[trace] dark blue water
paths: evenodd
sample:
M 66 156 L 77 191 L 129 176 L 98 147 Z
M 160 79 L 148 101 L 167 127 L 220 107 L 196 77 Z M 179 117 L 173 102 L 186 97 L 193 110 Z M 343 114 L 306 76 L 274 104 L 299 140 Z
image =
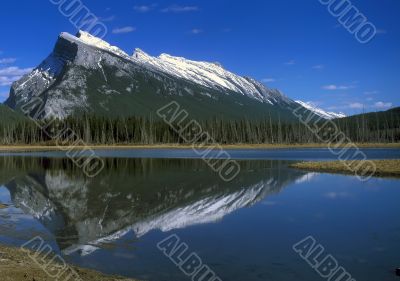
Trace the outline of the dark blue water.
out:
M 190 280 L 157 248 L 156 244 L 173 233 L 189 246 L 187 254 L 194 252 L 223 280 L 243 281 L 268 280 L 324 280 L 291 248 L 294 244 L 310 235 L 325 248 L 325 255 L 330 254 L 357 280 L 398 280 L 393 270 L 400 265 L 400 185 L 398 180 L 374 178 L 366 182 L 359 181 L 357 177 L 312 173 L 292 169 L 287 166 L 299 160 L 333 159 L 325 149 L 298 150 L 260 151 L 233 151 L 233 157 L 240 159 L 241 173 L 232 182 L 226 183 L 200 159 L 156 159 L 134 158 L 140 151 L 98 151 L 107 158 L 105 170 L 95 178 L 88 178 L 68 161 L 55 152 L 0 157 L 0 203 L 7 204 L 8 208 L 0 210 L 0 243 L 19 245 L 37 235 L 42 237 L 69 262 L 108 273 L 123 275 L 151 281 L 174 280 Z M 155 150 L 145 156 L 192 157 L 188 151 Z M 364 150 L 370 158 L 391 158 L 399 154 L 398 150 L 375 150 Z M 261 158 L 266 160 L 243 160 Z M 56 158 L 48 157 L 57 154 Z
M 296 149 L 224 149 L 232 159 L 259 159 L 282 160 L 337 160 L 338 156 L 343 149 L 333 149 L 334 154 L 328 148 L 308 148 Z M 99 157 L 116 158 L 154 158 L 169 159 L 178 158 L 182 159 L 186 158 L 190 159 L 203 157 L 205 154 L 197 153 L 191 149 L 123 149 L 117 150 L 99 149 L 94 151 Z M 363 148 L 361 149 L 349 149 L 346 155 L 354 155 L 355 157 L 349 159 L 361 159 L 361 154 L 355 153 L 358 151 L 362 152 L 368 159 L 400 159 L 400 149 L 374 148 Z M 45 152 L 0 152 L 0 156 L 15 156 L 22 155 L 27 156 L 50 157 L 65 157 L 66 152 L 60 151 L 49 151 Z M 215 150 L 206 155 L 213 158 L 219 151 Z

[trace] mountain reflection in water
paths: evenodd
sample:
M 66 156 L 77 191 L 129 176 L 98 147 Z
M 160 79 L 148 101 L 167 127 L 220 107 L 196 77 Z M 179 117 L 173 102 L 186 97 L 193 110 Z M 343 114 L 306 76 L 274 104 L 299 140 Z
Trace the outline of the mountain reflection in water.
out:
M 307 173 L 286 168 L 289 161 L 240 161 L 241 172 L 232 182 L 226 183 L 202 161 L 193 159 L 135 159 L 111 158 L 105 159 L 105 168 L 96 178 L 89 178 L 68 159 L 23 157 L 1 157 L 0 162 L 0 184 L 9 190 L 13 205 L 35 218 L 53 234 L 60 249 L 67 255 L 77 252 L 86 256 L 104 245 L 111 243 L 132 230 L 138 238 L 153 230 L 169 231 L 194 225 L 215 222 L 238 209 L 252 205 L 272 194 L 280 192 L 288 184 L 305 180 Z

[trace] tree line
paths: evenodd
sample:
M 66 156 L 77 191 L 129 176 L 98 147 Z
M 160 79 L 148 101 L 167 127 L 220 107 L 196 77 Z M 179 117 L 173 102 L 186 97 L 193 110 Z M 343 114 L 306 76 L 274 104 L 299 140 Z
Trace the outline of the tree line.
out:
M 387 143 L 400 141 L 400 113 L 390 115 L 380 115 L 375 118 L 363 115 L 349 118 L 338 119 L 328 123 L 321 121 L 317 125 L 317 134 L 307 126 L 300 122 L 289 122 L 274 121 L 270 118 L 257 121 L 244 119 L 240 120 L 226 120 L 215 118 L 209 120 L 199 121 L 203 132 L 207 132 L 211 137 L 208 142 L 214 141 L 220 144 L 284 144 L 307 143 L 318 143 L 334 132 L 334 126 L 353 142 L 370 142 Z M 150 117 L 110 118 L 87 115 L 83 115 L 54 121 L 49 124 L 45 121 L 41 121 L 42 127 L 30 120 L 7 123 L 0 122 L 0 141 L 1 145 L 25 144 L 55 144 L 56 140 L 67 144 L 72 141 L 68 135 L 63 133 L 67 127 L 79 138 L 87 144 L 97 145 L 130 144 L 186 144 L 182 134 L 190 134 L 190 127 L 184 131 L 178 132 L 162 120 Z M 54 132 L 53 136 L 49 136 L 48 131 Z M 197 142 L 203 142 L 205 139 L 198 139 Z M 334 135 L 331 140 L 335 141 Z

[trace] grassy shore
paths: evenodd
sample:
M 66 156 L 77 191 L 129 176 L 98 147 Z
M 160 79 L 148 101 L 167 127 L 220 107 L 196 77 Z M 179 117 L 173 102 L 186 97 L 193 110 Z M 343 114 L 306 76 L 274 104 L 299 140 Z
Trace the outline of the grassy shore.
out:
M 327 162 L 303 162 L 290 165 L 290 167 L 309 171 L 322 172 L 334 173 L 349 174 L 355 174 L 346 166 L 351 164 L 351 167 L 357 167 L 358 164 L 360 164 L 360 161 L 346 161 L 347 165 L 341 161 L 329 161 Z M 376 171 L 374 175 L 378 177 L 387 177 L 400 178 L 400 160 L 372 160 L 376 166 Z
M 328 148 L 328 144 L 314 144 L 309 144 L 238 144 L 220 145 L 225 149 L 272 149 L 305 148 Z M 159 148 L 168 149 L 192 149 L 192 145 L 168 144 L 140 145 L 122 145 L 88 145 L 92 149 L 161 149 Z M 0 151 L 6 152 L 25 151 L 40 151 L 59 150 L 59 147 L 54 145 L 0 145 Z M 355 145 L 360 148 L 400 148 L 400 143 L 360 143 Z M 87 149 L 87 147 L 80 146 L 82 147 L 77 146 L 76 149 Z
M 0 279 L 4 281 L 29 281 L 33 280 L 40 281 L 56 281 L 57 279 L 51 277 L 34 261 L 23 251 L 19 248 L 17 248 L 0 245 Z M 121 277 L 105 275 L 95 271 L 72 266 L 70 266 L 78 275 L 82 281 L 136 281 L 133 279 L 129 279 Z M 57 268 L 59 269 L 60 265 L 56 264 L 52 264 L 46 269 L 50 272 L 57 272 Z

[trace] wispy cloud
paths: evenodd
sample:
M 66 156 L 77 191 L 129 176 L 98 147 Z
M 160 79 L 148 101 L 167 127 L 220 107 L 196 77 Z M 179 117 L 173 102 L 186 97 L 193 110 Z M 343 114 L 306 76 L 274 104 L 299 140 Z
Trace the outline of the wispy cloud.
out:
M 378 101 L 380 102 L 376 102 L 374 105 L 374 107 L 380 109 L 384 109 L 392 107 L 394 105 L 390 102 L 386 102 Z
M 88 28 L 88 26 L 94 25 L 99 22 L 110 22 L 114 21 L 116 17 L 113 15 L 106 17 L 98 17 L 90 18 L 86 20 L 82 21 L 82 26 Z
M 32 71 L 33 68 L 21 68 L 14 66 L 10 67 L 8 67 L 6 68 L 0 69 L 0 76 L 16 76 L 23 75 L 31 71 Z
M 100 16 L 99 21 L 104 22 L 109 22 L 114 21 L 116 17 L 113 15 L 106 17 L 101 17 Z
M 370 95 L 375 95 L 379 93 L 379 91 L 375 90 L 373 91 L 366 91 L 362 94 L 367 95 L 369 96 Z
M 121 34 L 133 32 L 137 29 L 136 28 L 131 26 L 125 26 L 127 27 L 116 28 L 112 30 L 112 33 L 115 34 Z
M 387 30 L 383 29 L 377 29 L 376 32 L 376 34 L 387 34 Z
M 190 12 L 194 12 L 199 10 L 199 7 L 195 6 L 187 6 L 174 5 L 170 6 L 161 10 L 162 12 L 167 13 L 179 13 Z
M 14 58 L 3 58 L 1 59 L 0 60 L 0 64 L 11 64 L 13 63 L 18 59 Z
M 337 85 L 332 84 L 328 85 L 322 86 L 322 89 L 331 91 L 340 90 L 347 90 L 355 88 L 355 86 L 353 85 Z
M 270 83 L 275 82 L 278 80 L 274 78 L 264 78 L 260 81 L 264 83 Z
M 145 13 L 149 12 L 158 6 L 156 5 L 158 4 L 152 4 L 150 5 L 140 5 L 134 6 L 134 10 L 137 12 L 141 13 Z
M 361 103 L 355 102 L 356 103 L 351 103 L 349 104 L 349 108 L 354 109 L 361 109 L 366 107 Z
M 329 192 L 323 195 L 326 196 L 324 197 L 331 199 L 347 198 L 351 196 L 349 193 L 345 192 Z
M 314 65 L 312 68 L 316 70 L 321 70 L 325 68 L 325 66 L 321 64 L 317 65 Z
M 24 75 L 32 71 L 33 68 L 21 68 L 13 66 L 14 67 L 9 67 L 0 69 L 0 86 L 10 86 L 14 81 L 18 80 Z
M 296 65 L 294 64 L 296 63 L 295 60 L 291 60 L 284 63 L 284 64 L 288 66 Z
M 200 29 L 194 28 L 196 29 L 192 29 L 191 32 L 191 33 L 196 35 L 205 32 L 201 29 Z
M 9 86 L 15 81 L 19 80 L 22 77 L 20 76 L 0 76 L 0 86 Z

